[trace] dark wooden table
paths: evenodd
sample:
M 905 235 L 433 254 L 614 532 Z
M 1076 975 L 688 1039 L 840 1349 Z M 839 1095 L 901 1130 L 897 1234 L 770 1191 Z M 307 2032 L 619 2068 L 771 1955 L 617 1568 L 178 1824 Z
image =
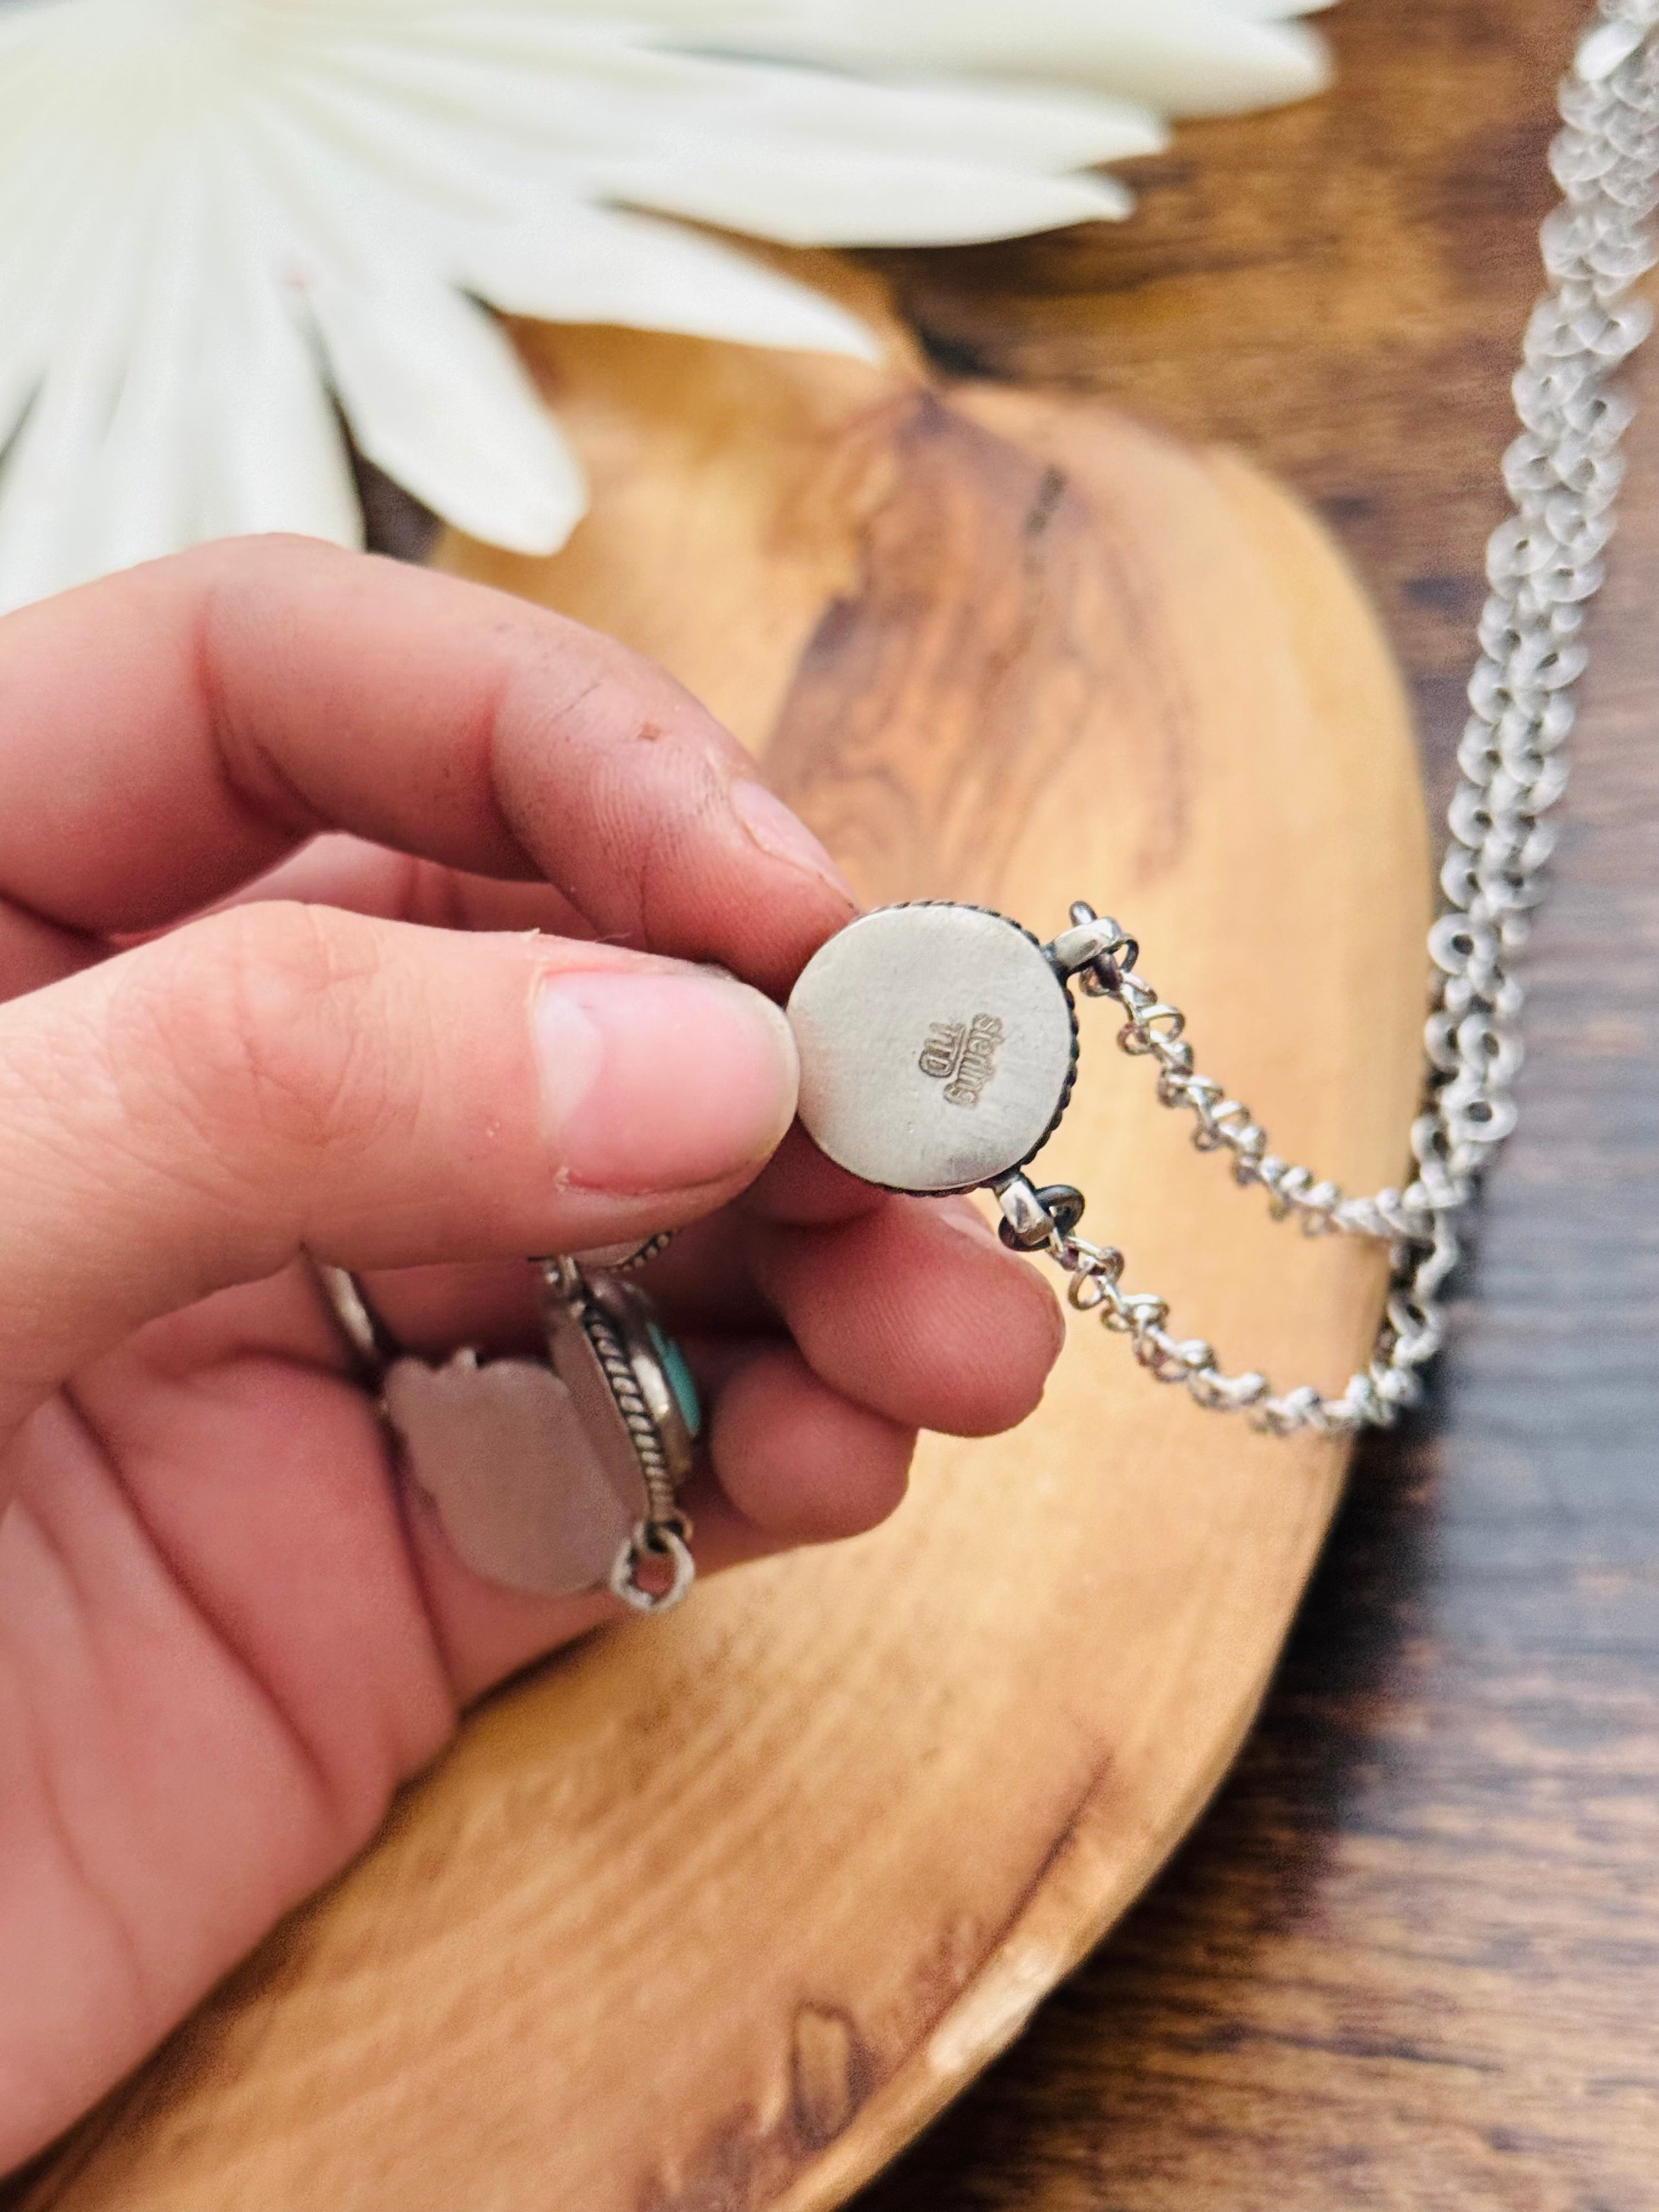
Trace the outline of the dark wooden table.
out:
M 1659 2204 L 1659 351 L 1646 359 L 1626 526 L 1602 605 L 1554 896 L 1535 944 L 1522 1129 L 1494 1183 L 1431 1415 L 1364 1455 L 1254 1741 L 1196 1835 L 1147 1899 L 1000 2065 L 859 2204 L 870 2212 L 1315 2212 L 1359 2206 L 1626 2212 Z M 1510 433 L 1506 385 L 1537 276 L 1533 233 L 1552 196 L 1543 161 L 1579 0 L 1347 0 L 1327 21 L 1341 72 L 1330 98 L 1277 117 L 1188 128 L 1170 155 L 1141 166 L 1142 213 L 1126 228 L 890 264 L 934 352 L 955 368 L 1099 391 L 1195 435 L 1230 439 L 1278 468 L 1328 516 L 1378 596 L 1418 690 L 1430 786 L 1443 799 L 1459 731 L 1485 536 L 1502 512 L 1496 460 Z

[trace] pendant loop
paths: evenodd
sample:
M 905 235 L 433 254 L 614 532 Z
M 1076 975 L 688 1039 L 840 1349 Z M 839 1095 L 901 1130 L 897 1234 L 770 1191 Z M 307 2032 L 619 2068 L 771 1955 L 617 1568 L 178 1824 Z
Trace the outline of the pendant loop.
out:
M 613 1594 L 635 1610 L 651 1616 L 672 1610 L 685 1599 L 696 1579 L 696 1565 L 684 1537 L 690 1525 L 682 1520 L 678 1524 L 640 1522 L 626 1548 L 619 1554 L 610 1580 Z M 657 1589 L 641 1578 L 648 1564 L 659 1566 L 665 1562 L 671 1571 L 666 1589 Z

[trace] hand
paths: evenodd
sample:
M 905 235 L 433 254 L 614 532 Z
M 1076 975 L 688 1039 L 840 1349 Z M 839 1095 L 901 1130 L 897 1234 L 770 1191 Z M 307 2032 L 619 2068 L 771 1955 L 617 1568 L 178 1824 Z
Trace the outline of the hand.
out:
M 526 1254 L 589 1248 L 694 1221 L 656 1283 L 712 1399 L 706 1468 L 690 1496 L 703 1568 L 869 1527 L 899 1501 L 917 1427 L 990 1432 L 1031 1409 L 1060 1340 L 1054 1300 L 963 1206 L 884 1198 L 831 1170 L 790 1127 L 795 1062 L 775 1000 L 852 908 L 827 859 L 714 722 L 660 673 L 578 628 L 485 591 L 294 542 L 210 548 L 25 611 L 0 627 L 0 2169 L 46 2141 L 125 2072 L 275 1920 L 366 1844 L 398 1784 L 435 1755 L 468 1703 L 526 1662 L 611 1614 L 610 1599 L 528 1600 L 473 1577 L 398 1480 L 301 1255 L 372 1272 L 373 1297 L 401 1335 L 435 1348 L 533 1334 Z

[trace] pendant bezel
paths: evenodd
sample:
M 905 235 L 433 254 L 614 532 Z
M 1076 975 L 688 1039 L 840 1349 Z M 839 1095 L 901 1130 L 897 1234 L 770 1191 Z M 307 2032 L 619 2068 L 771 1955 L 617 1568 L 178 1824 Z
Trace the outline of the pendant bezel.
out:
M 660 1328 L 652 1301 L 630 1281 L 606 1273 L 590 1274 L 574 1261 L 555 1259 L 541 1262 L 549 1364 L 566 1386 L 608 1480 L 634 1516 L 630 1539 L 619 1551 L 609 1580 L 612 1591 L 636 1610 L 653 1613 L 678 1604 L 689 1590 L 696 1570 L 688 1547 L 692 1527 L 678 1504 L 678 1492 L 695 1465 L 697 1436 L 682 1407 L 666 1364 L 670 1340 Z
M 829 940 L 802 971 L 787 1007 L 801 1060 L 800 1121 L 828 1158 L 874 1187 L 908 1195 L 941 1196 L 993 1187 L 1026 1167 L 1047 1145 L 1062 1121 L 1076 1085 L 1079 1046 L 1079 1016 L 1065 977 L 1038 937 L 1008 915 L 964 901 L 907 901 L 872 909 Z

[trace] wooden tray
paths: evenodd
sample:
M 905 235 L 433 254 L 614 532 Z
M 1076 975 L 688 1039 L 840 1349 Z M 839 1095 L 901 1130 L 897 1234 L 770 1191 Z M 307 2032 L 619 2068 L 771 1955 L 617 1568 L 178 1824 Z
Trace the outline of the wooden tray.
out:
M 1265 1441 L 1152 1387 L 1115 1340 L 1081 1318 L 1042 1410 L 1019 1434 L 991 1443 L 927 1443 L 907 1509 L 870 1539 L 731 1576 L 668 1623 L 600 1636 L 492 1703 L 352 1873 L 281 1931 L 12 2202 L 91 2212 L 806 2212 L 840 2203 L 988 2060 L 1138 1892 L 1202 1806 L 1247 1728 L 1328 1518 L 1343 1468 L 1334 1446 Z M 757 747 L 871 899 L 955 894 L 1054 930 L 1082 895 L 1137 928 L 1147 974 L 1190 1009 L 1200 1059 L 1257 1107 L 1282 1148 L 1358 1188 L 1397 1179 L 1418 1085 L 1428 865 L 1409 724 L 1390 659 L 1349 574 L 1316 526 L 1237 455 L 1192 451 L 1097 406 L 1000 390 L 933 387 L 900 342 L 887 372 L 608 332 L 529 331 L 524 339 L 597 477 L 599 513 L 560 559 L 529 564 L 452 544 L 442 560 L 606 625 L 669 663 Z M 1376 1254 L 1277 1228 L 1154 1104 L 1147 1068 L 1117 1056 L 1109 1011 L 1085 1003 L 1084 1083 L 1044 1169 L 1089 1189 L 1091 1230 L 1127 1247 L 1131 1284 L 1170 1295 L 1178 1324 L 1281 1379 L 1339 1382 L 1367 1351 L 1383 1285 Z

